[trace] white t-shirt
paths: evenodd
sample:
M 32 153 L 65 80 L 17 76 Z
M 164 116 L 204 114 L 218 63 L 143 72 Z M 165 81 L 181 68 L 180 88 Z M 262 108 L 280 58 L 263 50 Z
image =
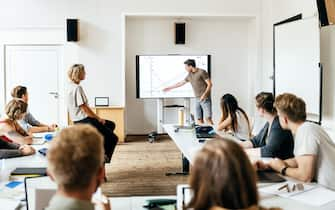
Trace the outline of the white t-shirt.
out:
M 86 118 L 87 118 L 87 114 L 80 109 L 80 106 L 84 104 L 88 104 L 88 100 L 81 86 L 72 82 L 71 82 L 69 86 L 68 93 L 68 110 L 71 120 L 75 122 L 78 121 L 82 120 Z
M 236 113 L 237 121 L 237 126 L 238 124 L 237 131 L 236 130 L 235 135 L 238 139 L 243 140 L 248 140 L 250 139 L 249 132 L 249 126 L 248 122 L 246 118 L 242 112 L 238 110 Z
M 308 122 L 305 122 L 298 128 L 295 136 L 294 149 L 294 156 L 311 155 L 316 155 L 317 158 L 316 163 L 315 174 L 315 178 L 319 184 L 320 184 L 335 190 L 335 144 L 328 135 L 322 128 L 322 127 L 316 124 Z

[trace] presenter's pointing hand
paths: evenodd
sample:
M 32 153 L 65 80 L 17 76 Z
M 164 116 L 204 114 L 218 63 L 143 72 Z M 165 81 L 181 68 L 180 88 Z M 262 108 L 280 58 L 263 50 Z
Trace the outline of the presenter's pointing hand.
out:
M 171 90 L 171 88 L 167 87 L 168 88 L 165 88 L 164 87 L 163 92 L 167 92 Z

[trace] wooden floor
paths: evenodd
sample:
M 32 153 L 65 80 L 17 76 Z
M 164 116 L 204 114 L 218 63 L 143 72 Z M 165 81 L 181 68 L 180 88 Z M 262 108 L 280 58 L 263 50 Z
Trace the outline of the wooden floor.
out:
M 173 172 L 181 170 L 181 155 L 179 151 L 172 140 L 165 136 L 161 137 L 155 142 L 151 144 L 147 141 L 146 137 L 142 137 L 131 137 L 128 142 L 118 145 L 112 159 L 112 163 L 107 165 L 106 164 L 107 183 L 103 184 L 102 188 L 104 193 L 108 196 L 116 197 L 121 196 L 141 196 L 164 195 L 176 195 L 176 186 L 179 184 L 183 184 L 187 183 L 187 177 L 179 176 L 165 176 L 165 172 Z

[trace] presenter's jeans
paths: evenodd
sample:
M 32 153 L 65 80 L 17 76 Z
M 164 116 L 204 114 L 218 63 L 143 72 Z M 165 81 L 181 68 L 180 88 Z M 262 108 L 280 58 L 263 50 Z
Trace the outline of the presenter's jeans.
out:
M 202 101 L 199 100 L 201 99 L 197 97 L 196 100 L 196 116 L 198 120 L 203 120 L 204 118 L 207 119 L 212 118 L 212 105 L 211 98 L 209 97 L 206 99 Z

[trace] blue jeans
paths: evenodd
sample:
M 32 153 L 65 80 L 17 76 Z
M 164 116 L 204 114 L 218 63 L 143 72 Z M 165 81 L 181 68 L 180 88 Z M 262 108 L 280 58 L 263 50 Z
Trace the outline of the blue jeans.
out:
M 202 101 L 199 100 L 201 99 L 197 97 L 196 100 L 196 116 L 198 120 L 203 120 L 205 116 L 206 119 L 212 118 L 212 105 L 211 98 L 209 97 L 206 99 Z

